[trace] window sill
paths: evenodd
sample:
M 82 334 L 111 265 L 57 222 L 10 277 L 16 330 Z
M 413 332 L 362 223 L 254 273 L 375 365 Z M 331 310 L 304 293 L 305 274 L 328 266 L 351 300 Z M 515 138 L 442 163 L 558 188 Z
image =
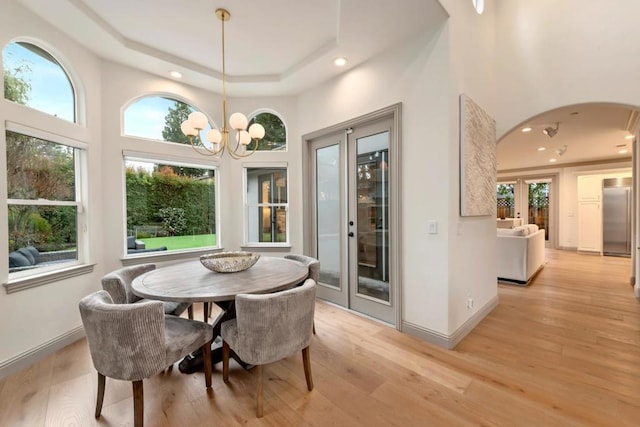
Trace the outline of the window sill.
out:
M 168 261 L 185 260 L 197 258 L 201 255 L 220 252 L 224 250 L 221 248 L 203 248 L 203 249 L 184 251 L 173 251 L 151 252 L 135 255 L 131 255 L 121 258 L 122 266 L 128 266 L 146 263 L 164 262 Z
M 7 294 L 13 293 L 36 287 L 70 278 L 87 274 L 93 272 L 95 264 L 85 264 L 83 265 L 77 265 L 62 269 L 56 270 L 12 280 L 3 284 Z
M 249 243 L 241 246 L 241 250 L 247 250 L 268 252 L 272 252 L 285 251 L 289 252 L 291 248 L 291 245 L 287 243 L 277 243 L 271 244 L 257 243 L 253 244 Z

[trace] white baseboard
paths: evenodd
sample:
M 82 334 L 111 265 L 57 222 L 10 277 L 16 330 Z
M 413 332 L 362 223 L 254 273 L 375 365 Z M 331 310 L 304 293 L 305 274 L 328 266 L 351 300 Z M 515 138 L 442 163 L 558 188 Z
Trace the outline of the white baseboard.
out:
M 0 363 L 0 379 L 4 378 L 27 367 L 66 346 L 84 337 L 85 335 L 83 327 L 80 326 L 72 330 L 40 345 L 15 356 Z
M 483 320 L 498 304 L 498 296 L 496 296 L 475 313 L 452 334 L 448 335 L 435 331 L 427 329 L 417 325 L 404 321 L 402 331 L 408 334 L 424 340 L 430 343 L 446 349 L 451 350 Z

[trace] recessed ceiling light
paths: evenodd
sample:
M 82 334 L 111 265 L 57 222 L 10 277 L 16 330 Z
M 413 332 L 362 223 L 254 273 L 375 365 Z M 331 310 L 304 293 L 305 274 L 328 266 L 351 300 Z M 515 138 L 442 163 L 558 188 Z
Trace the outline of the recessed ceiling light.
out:
M 484 10 L 484 0 L 472 0 L 473 5 L 476 10 L 478 14 L 482 14 Z
M 529 132 L 533 129 L 530 127 L 525 127 L 521 129 L 521 132 Z
M 623 138 L 625 139 L 629 139 L 629 140 L 634 138 L 634 136 L 632 135 L 628 135 Z
M 182 78 L 183 74 L 177 71 L 171 71 L 169 72 L 170 76 L 171 76 L 175 78 Z
M 628 153 L 628 150 L 624 149 L 622 149 L 617 152 L 620 154 L 624 154 Z
M 549 159 L 549 162 L 553 163 L 557 161 L 558 160 L 554 158 L 550 158 L 552 159 Z
M 347 64 L 347 59 L 343 57 L 339 57 L 334 59 L 334 65 L 341 67 Z
M 547 149 L 544 147 L 541 147 L 537 148 L 537 151 L 544 151 Z

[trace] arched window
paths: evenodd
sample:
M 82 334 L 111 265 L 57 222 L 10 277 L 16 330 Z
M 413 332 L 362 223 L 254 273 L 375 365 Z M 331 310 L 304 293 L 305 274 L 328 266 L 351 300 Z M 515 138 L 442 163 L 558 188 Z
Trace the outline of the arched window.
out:
M 283 151 L 287 149 L 287 131 L 284 122 L 275 114 L 268 112 L 263 112 L 257 114 L 249 120 L 249 126 L 254 123 L 260 123 L 265 129 L 265 137 L 259 142 L 258 151 Z M 251 142 L 247 147 L 248 151 L 254 149 L 254 142 Z
M 73 86 L 65 70 L 51 54 L 40 47 L 28 42 L 17 41 L 7 44 L 3 50 L 3 57 L 4 97 L 9 100 L 72 122 L 76 122 L 75 94 Z
M 155 95 L 142 98 L 129 105 L 124 112 L 124 135 L 169 142 L 184 144 L 189 144 L 189 138 L 182 133 L 180 127 L 181 123 L 186 120 L 189 114 L 197 110 L 192 106 L 179 100 L 164 96 Z M 204 138 L 210 127 L 208 127 L 201 132 L 201 137 L 205 140 Z

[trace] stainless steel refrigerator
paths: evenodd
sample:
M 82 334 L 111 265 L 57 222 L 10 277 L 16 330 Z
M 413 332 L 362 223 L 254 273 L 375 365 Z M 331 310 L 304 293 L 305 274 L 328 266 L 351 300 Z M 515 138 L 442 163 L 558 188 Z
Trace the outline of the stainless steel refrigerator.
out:
M 603 180 L 603 254 L 605 255 L 630 257 L 631 253 L 631 232 L 632 210 L 631 183 L 631 178 L 611 178 Z

